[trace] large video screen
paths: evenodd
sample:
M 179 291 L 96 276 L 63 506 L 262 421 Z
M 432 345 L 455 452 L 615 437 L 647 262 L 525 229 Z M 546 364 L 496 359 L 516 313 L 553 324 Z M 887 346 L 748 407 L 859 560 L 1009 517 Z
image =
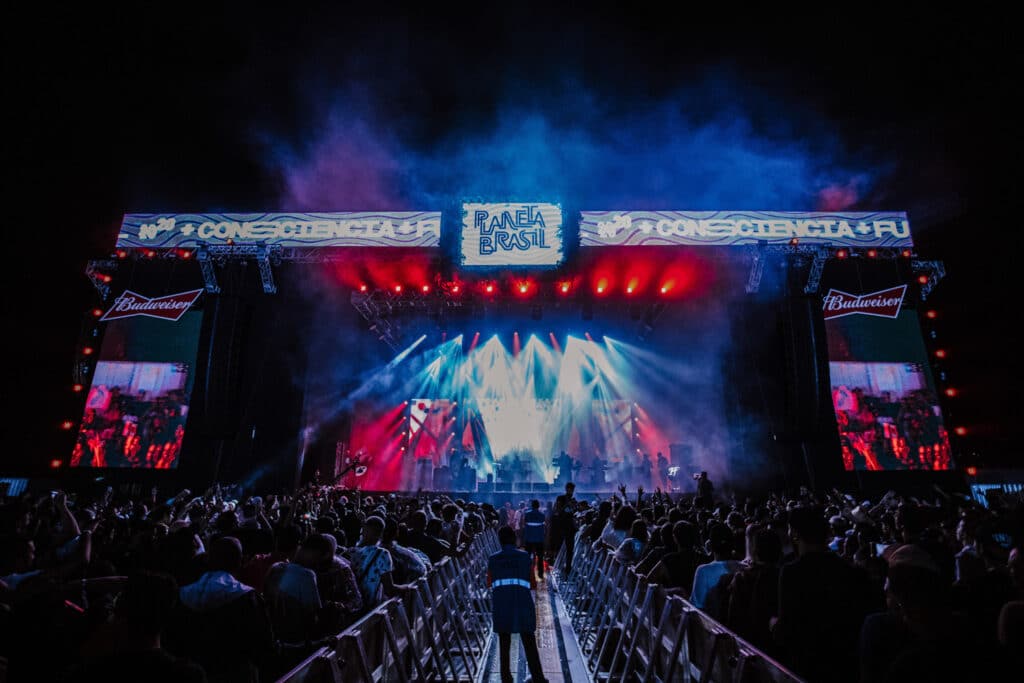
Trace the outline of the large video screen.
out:
M 178 466 L 185 432 L 192 387 L 201 313 L 189 312 L 178 321 L 135 318 L 115 321 L 108 324 L 86 400 L 84 412 L 70 463 L 73 467 L 170 469 Z
M 905 309 L 894 318 L 853 315 L 826 320 L 830 363 L 830 381 L 845 470 L 946 470 L 952 467 L 948 435 L 927 361 L 927 355 L 915 311 Z

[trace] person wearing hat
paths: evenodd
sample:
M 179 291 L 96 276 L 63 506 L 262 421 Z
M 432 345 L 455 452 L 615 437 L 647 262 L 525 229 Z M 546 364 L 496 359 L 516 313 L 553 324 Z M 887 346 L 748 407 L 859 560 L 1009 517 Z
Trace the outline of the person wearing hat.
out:
M 502 683 L 513 683 L 510 659 L 511 639 L 512 633 L 518 633 L 524 649 L 529 669 L 533 683 L 545 683 L 536 640 L 536 616 L 532 590 L 536 586 L 530 554 L 516 548 L 516 532 L 506 525 L 498 530 L 499 541 L 502 547 L 500 551 L 491 555 L 488 561 L 488 584 L 492 591 L 492 608 L 493 628 L 499 638 L 501 677 Z

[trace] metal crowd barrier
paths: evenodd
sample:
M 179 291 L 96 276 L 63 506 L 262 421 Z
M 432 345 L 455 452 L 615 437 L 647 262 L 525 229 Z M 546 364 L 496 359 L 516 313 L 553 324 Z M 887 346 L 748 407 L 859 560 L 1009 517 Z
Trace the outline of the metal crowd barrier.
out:
M 445 558 L 414 584 L 415 590 L 404 598 L 389 599 L 336 636 L 332 644 L 321 648 L 279 679 L 277 683 L 334 683 L 396 681 L 473 681 L 478 675 L 484 660 L 491 629 L 491 602 L 485 579 L 489 555 L 500 550 L 496 532 L 490 528 L 474 539 L 466 555 L 460 558 Z
M 575 546 L 572 575 L 560 579 L 558 588 L 589 671 L 595 680 L 620 682 L 665 683 L 672 681 L 699 681 L 703 683 L 800 683 L 802 679 L 682 598 L 668 595 L 660 586 L 648 582 L 630 567 L 615 560 L 612 553 L 582 543 Z M 564 545 L 554 566 L 563 567 Z

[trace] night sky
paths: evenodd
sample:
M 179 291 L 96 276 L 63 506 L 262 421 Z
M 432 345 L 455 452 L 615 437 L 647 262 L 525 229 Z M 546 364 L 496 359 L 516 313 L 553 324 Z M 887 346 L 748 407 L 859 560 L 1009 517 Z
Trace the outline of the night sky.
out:
M 936 329 L 950 353 L 947 371 L 962 395 L 951 404 L 951 422 L 970 427 L 962 449 L 980 454 L 982 465 L 1017 464 L 1021 354 L 1015 333 L 1021 239 L 1013 211 L 1017 193 L 1016 39 L 1008 22 L 958 16 L 903 22 L 889 16 L 802 17 L 799 23 L 745 16 L 748 26 L 686 23 L 662 10 L 628 15 L 523 9 L 484 16 L 439 12 L 431 5 L 390 17 L 375 4 L 299 15 L 244 6 L 234 11 L 163 13 L 149 8 L 57 11 L 8 23 L 6 43 L 9 176 L 13 271 L 8 290 L 8 398 L 15 407 L 14 444 L 2 456 L 11 471 L 50 459 L 62 420 L 79 418 L 68 386 L 83 313 L 99 303 L 84 275 L 85 261 L 110 254 L 122 213 L 147 212 L 436 208 L 458 196 L 550 197 L 586 208 L 906 210 L 922 257 L 945 260 L 949 275 L 935 291 Z

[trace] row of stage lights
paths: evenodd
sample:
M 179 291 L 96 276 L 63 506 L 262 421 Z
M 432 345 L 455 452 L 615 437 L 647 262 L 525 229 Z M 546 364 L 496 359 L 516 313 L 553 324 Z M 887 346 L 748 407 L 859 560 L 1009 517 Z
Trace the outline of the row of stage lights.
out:
M 941 386 L 943 386 L 942 393 L 948 399 L 955 399 L 961 396 L 960 390 L 950 384 L 945 367 L 941 366 L 935 368 Z M 932 350 L 932 356 L 940 363 L 950 357 L 949 350 L 940 346 Z M 965 425 L 958 425 L 951 430 L 957 437 L 965 437 L 971 432 Z M 936 321 L 941 317 L 936 309 L 927 309 L 924 313 L 924 318 L 928 321 Z M 939 336 L 933 325 L 928 331 L 928 337 L 934 340 Z M 967 467 L 968 474 L 973 476 L 977 469 L 973 467 Z M 951 420 L 953 416 L 947 408 L 946 420 Z M 972 468 L 975 472 L 971 472 Z
M 447 283 L 439 289 L 444 293 L 457 296 L 472 291 L 485 295 L 497 295 L 506 291 L 514 295 L 525 297 L 531 296 L 546 288 L 530 279 L 517 279 L 505 288 L 497 281 L 486 281 L 472 285 L 456 282 Z M 436 290 L 431 284 L 407 286 L 401 283 L 395 283 L 387 291 L 399 296 L 409 293 L 428 295 Z M 582 288 L 573 281 L 564 280 L 554 283 L 553 290 L 556 294 L 568 296 Z M 611 293 L 613 288 L 610 278 L 604 277 L 597 280 L 593 287 L 593 293 L 599 295 Z M 640 277 L 628 278 L 623 291 L 628 295 L 643 293 L 639 285 Z M 676 287 L 675 282 L 671 280 L 662 283 L 655 289 L 660 295 L 669 295 Z M 374 288 L 365 283 L 358 285 L 358 292 L 367 293 Z

